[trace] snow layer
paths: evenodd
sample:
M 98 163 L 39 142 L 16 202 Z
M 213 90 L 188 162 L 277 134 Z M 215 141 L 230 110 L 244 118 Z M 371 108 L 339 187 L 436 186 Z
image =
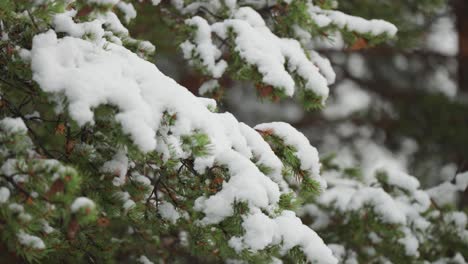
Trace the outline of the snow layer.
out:
M 180 214 L 171 203 L 164 201 L 159 205 L 158 206 L 158 211 L 164 219 L 168 220 L 174 224 L 175 224 L 180 217 Z
M 83 208 L 90 209 L 94 209 L 95 207 L 95 206 L 94 202 L 90 199 L 86 197 L 80 197 L 76 198 L 70 207 L 70 208 L 72 212 L 76 212 Z
M 136 260 L 140 263 L 143 264 L 154 264 L 153 262 L 149 260 L 146 256 L 142 255 Z M 154 3 L 154 0 L 153 1 Z
M 134 7 L 131 3 L 126 3 L 122 1 L 120 1 L 117 5 L 118 8 L 124 13 L 125 17 L 125 22 L 128 23 L 137 16 L 137 13 Z
M 310 0 L 308 4 L 309 8 L 308 10 L 313 19 L 319 27 L 326 27 L 332 25 L 336 26 L 341 29 L 359 33 L 360 34 L 366 34 L 379 35 L 386 34 L 391 37 L 397 33 L 397 29 L 395 25 L 385 21 L 376 19 L 368 20 L 358 17 L 345 14 L 339 11 L 333 10 L 324 10 L 319 7 L 314 5 Z
M 107 5 L 113 5 L 117 4 L 120 0 L 85 0 L 89 3 L 93 3 Z
M 344 80 L 338 84 L 334 90 L 334 96 L 331 97 L 332 101 L 327 103 L 327 107 L 323 110 L 324 116 L 330 119 L 336 119 L 348 117 L 350 114 L 367 109 L 371 102 L 371 98 L 368 93 L 360 88 L 353 82 L 348 80 Z
M 0 204 L 6 203 L 9 199 L 10 195 L 10 190 L 8 188 L 4 187 L 0 187 Z
M 13 118 L 7 117 L 1 120 L 0 121 L 0 128 L 10 133 L 27 132 L 27 128 L 25 124 L 22 120 L 21 118 Z
M 206 20 L 198 16 L 196 16 L 184 21 L 188 25 L 196 27 L 196 32 L 194 40 L 194 44 L 188 40 L 187 40 L 180 45 L 184 55 L 185 60 L 191 58 L 195 55 L 202 63 L 206 67 L 210 73 L 214 78 L 219 78 L 224 72 L 227 67 L 226 61 L 222 60 L 217 61 L 221 55 L 221 51 L 212 43 L 211 34 L 211 30 L 210 26 Z
M 115 105 L 118 110 L 115 118 L 137 146 L 144 152 L 156 150 L 168 139 L 161 136 L 157 142 L 156 131 L 165 132 L 159 129 L 164 111 L 177 113 L 177 119 L 174 125 L 170 127 L 172 136 L 176 139 L 199 131 L 209 136 L 210 142 L 210 150 L 207 156 L 195 159 L 196 170 L 201 171 L 215 164 L 227 167 L 231 178 L 224 182 L 222 190 L 210 197 L 199 197 L 195 202 L 195 209 L 205 213 L 201 224 L 214 224 L 233 214 L 233 205 L 235 201 L 247 203 L 250 208 L 260 208 L 272 213 L 277 206 L 280 195 L 279 185 L 271 179 L 277 179 L 277 175 L 264 175 L 251 160 L 253 153 L 261 159 L 278 170 L 279 166 L 272 157 L 266 146 L 252 141 L 261 140 L 258 136 L 247 135 L 246 131 L 232 115 L 227 113 L 212 113 L 203 102 L 173 80 L 161 73 L 154 64 L 148 62 L 121 46 L 98 39 L 88 41 L 75 37 L 64 37 L 59 39 L 53 30 L 34 36 L 31 54 L 31 65 L 33 72 L 33 78 L 45 92 L 63 94 L 67 97 L 69 104 L 67 109 L 74 120 L 80 125 L 94 122 L 93 109 L 104 104 Z M 304 162 L 303 169 L 311 171 L 313 177 L 326 186 L 324 181 L 320 179 L 318 158 L 316 149 L 310 146 L 306 138 L 296 131 L 276 123 L 275 128 L 279 128 L 278 133 L 283 136 L 287 144 L 295 145 L 301 154 L 300 159 Z M 311 240 L 304 238 L 299 240 L 287 230 L 301 229 L 298 233 L 306 232 L 299 219 L 289 216 L 283 220 L 286 224 L 280 224 L 284 245 L 295 245 L 299 243 L 311 261 L 323 256 L 315 251 L 321 247 L 326 248 L 320 239 Z M 126 212 L 136 204 L 127 193 L 122 193 L 118 196 L 123 201 Z M 289 140 L 290 135 L 295 138 Z
M 272 219 L 258 211 L 246 216 L 242 225 L 245 229 L 245 233 L 243 237 L 234 237 L 229 242 L 230 246 L 239 252 L 246 247 L 255 251 L 263 249 L 269 245 L 274 244 L 281 244 L 281 249 L 283 253 L 296 246 L 300 246 L 304 251 L 309 260 L 314 260 L 318 263 L 337 263 L 336 259 L 333 255 L 331 250 L 324 244 L 322 239 L 312 230 L 301 223 L 300 219 L 296 217 L 294 213 L 286 210 L 281 215 L 276 218 Z
M 279 38 L 271 32 L 260 15 L 256 11 L 249 7 L 241 7 L 233 14 L 233 19 L 229 19 L 216 23 L 211 26 L 213 31 L 224 40 L 229 37 L 228 33 L 232 30 L 235 35 L 235 51 L 248 63 L 255 66 L 262 75 L 262 81 L 265 83 L 281 89 L 289 96 L 293 96 L 295 89 L 295 84 L 293 75 L 297 75 L 305 81 L 305 88 L 322 97 L 324 101 L 328 96 L 329 91 L 327 79 L 321 74 L 319 68 L 311 61 L 307 57 L 299 42 L 293 39 Z M 315 58 L 321 65 L 326 67 L 325 59 L 316 57 Z M 327 72 L 327 75 L 330 81 L 334 79 L 331 73 Z
M 168 143 L 175 146 L 177 155 L 185 158 L 187 154 L 180 147 L 180 137 L 197 133 L 205 133 L 210 141 L 209 152 L 205 156 L 194 159 L 195 169 L 200 172 L 214 165 L 227 167 L 230 177 L 219 192 L 208 197 L 199 197 L 195 202 L 195 209 L 203 212 L 205 216 L 200 223 L 205 225 L 218 223 L 234 213 L 233 206 L 234 202 L 246 202 L 251 210 L 263 211 L 272 214 L 276 211 L 281 191 L 288 187 L 281 177 L 282 164 L 258 132 L 237 121 L 230 113 L 213 113 L 207 107 L 205 100 L 201 100 L 158 70 L 155 65 L 142 59 L 122 46 L 108 42 L 103 37 L 102 25 L 113 21 L 112 16 L 102 17 L 87 24 L 75 24 L 72 18 L 73 14 L 56 15 L 56 29 L 71 35 L 60 39 L 53 30 L 34 36 L 31 54 L 31 65 L 34 79 L 45 92 L 66 95 L 69 115 L 81 126 L 94 123 L 94 108 L 107 104 L 115 106 L 118 110 L 115 119 L 142 152 L 162 151 Z M 299 244 L 311 261 L 319 259 L 329 263 L 336 263 L 330 251 L 313 231 L 304 226 L 292 212 L 286 212 L 281 216 L 274 218 L 278 238 L 286 251 Z M 290 126 L 280 123 L 259 125 L 259 128 L 272 128 L 287 144 L 296 148 L 302 169 L 310 172 L 311 176 L 325 188 L 327 183 L 319 176 L 320 165 L 317 151 L 304 136 Z M 308 74 L 307 80 L 313 82 L 314 74 L 326 85 L 326 80 L 306 57 L 299 45 L 289 40 L 280 40 L 288 45 L 281 52 L 287 55 L 290 69 Z M 117 153 L 112 160 L 103 165 L 103 171 L 115 173 L 118 168 L 117 180 L 125 177 L 128 163 L 124 153 Z M 260 17 L 250 9 L 242 9 L 236 14 L 245 20 L 233 19 L 231 25 L 241 24 L 250 30 L 254 26 L 265 27 Z M 167 128 L 160 129 L 162 117 L 165 111 L 177 114 L 177 120 L 170 127 L 171 136 L 167 135 Z M 180 216 L 170 204 L 161 204 L 160 213 L 174 223 Z M 210 30 L 206 21 L 199 19 L 189 20 L 205 31 L 197 41 L 197 45 L 208 39 Z M 122 192 L 115 194 L 123 203 L 126 212 L 136 205 L 128 193 Z M 264 175 L 252 161 L 254 157 L 262 164 L 272 169 L 270 175 Z M 265 239 L 260 245 L 248 239 L 243 242 L 247 248 L 265 246 Z M 252 230 L 262 227 L 254 221 L 244 227 Z M 71 209 L 76 211 L 87 203 L 81 201 Z M 88 34 L 87 30 L 95 33 L 91 39 L 83 40 Z M 115 23 L 115 32 L 121 24 Z M 274 36 L 269 30 L 266 34 Z
M 251 148 L 253 155 L 258 161 L 257 163 L 261 164 L 271 169 L 271 171 L 268 175 L 271 179 L 277 183 L 283 188 L 287 190 L 288 189 L 287 184 L 284 180 L 281 173 L 282 173 L 283 165 L 279 158 L 275 155 L 270 146 L 264 141 L 259 133 L 250 127 L 243 123 L 241 123 L 240 126 L 241 132 L 246 139 L 248 146 Z
M 126 178 L 128 167 L 128 159 L 125 152 L 126 151 L 120 150 L 113 156 L 112 160 L 106 161 L 103 165 L 100 170 L 102 172 L 110 173 L 116 176 L 113 181 L 114 186 L 120 186 L 124 184 L 126 180 Z
M 298 131 L 288 123 L 280 122 L 274 122 L 270 123 L 260 124 L 255 127 L 256 130 L 263 131 L 271 131 L 275 135 L 279 137 L 284 141 L 285 145 L 294 147 L 296 149 L 295 156 L 300 160 L 301 164 L 301 169 L 309 172 L 311 177 L 320 184 L 322 190 L 326 189 L 327 185 L 326 181 L 320 176 L 320 168 L 321 166 L 317 149 L 315 147 L 311 146 L 309 141 L 303 134 Z
M 19 243 L 23 245 L 31 248 L 36 249 L 42 250 L 46 248 L 45 244 L 42 239 L 36 236 L 30 235 L 21 230 L 17 235 L 19 242 Z
M 458 200 L 458 196 L 457 192 L 458 190 L 457 186 L 449 182 L 444 182 L 440 184 L 427 190 L 428 195 L 430 195 L 431 199 L 439 206 L 450 205 L 454 205 L 456 204 Z

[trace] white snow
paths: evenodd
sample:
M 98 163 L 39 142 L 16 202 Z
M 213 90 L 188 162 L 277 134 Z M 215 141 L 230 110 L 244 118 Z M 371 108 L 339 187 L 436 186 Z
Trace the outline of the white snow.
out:
M 117 4 L 120 0 L 85 0 L 89 3 L 92 3 L 106 5 L 113 5 Z
M 159 204 L 158 207 L 158 211 L 164 219 L 165 219 L 175 224 L 177 221 L 181 216 L 180 214 L 171 203 L 164 201 Z
M 74 23 L 73 18 L 77 13 L 75 10 L 68 11 L 68 12 L 56 14 L 53 18 L 53 24 L 56 32 L 62 32 L 66 33 L 71 36 L 79 38 L 89 34 L 95 40 L 99 40 L 104 36 L 104 31 L 102 28 L 102 22 L 98 20 L 94 20 L 90 22 L 86 22 L 78 24 Z
M 232 134 L 237 130 L 234 119 L 231 115 L 232 126 L 228 129 L 223 128 L 229 115 L 212 113 L 194 96 L 190 92 L 159 72 L 154 65 L 141 59 L 122 47 L 108 43 L 106 51 L 96 44 L 76 38 L 66 37 L 58 40 L 53 30 L 35 37 L 32 52 L 32 66 L 35 79 L 46 92 L 64 92 L 70 102 L 68 110 L 73 118 L 80 124 L 93 123 L 93 114 L 92 109 L 103 103 L 116 104 L 121 111 L 115 116 L 126 132 L 130 134 L 135 143 L 144 151 L 153 150 L 156 146 L 155 132 L 158 128 L 163 111 L 168 108 L 177 110 L 178 120 L 173 130 L 174 135 L 185 135 L 197 128 L 207 133 L 216 148 L 213 154 L 220 163 L 227 163 L 235 172 L 219 196 L 228 195 L 229 199 L 210 197 L 207 201 L 205 213 L 213 210 L 217 212 L 216 206 L 209 205 L 217 199 L 222 199 L 225 203 L 218 209 L 229 213 L 233 199 L 245 199 L 263 207 L 279 200 L 279 188 L 264 175 L 245 157 L 231 149 L 232 145 L 237 144 L 239 150 L 245 142 L 233 142 Z M 245 190 L 245 194 L 235 191 L 236 189 Z M 224 217 L 230 214 L 221 213 Z
M 207 69 L 214 78 L 219 78 L 224 72 L 227 67 L 226 61 L 222 60 L 218 60 L 222 54 L 220 50 L 212 43 L 211 34 L 211 30 L 210 26 L 206 20 L 199 16 L 195 16 L 185 21 L 186 25 L 194 26 L 196 30 L 195 38 L 193 43 L 187 40 L 180 45 L 184 55 L 184 59 L 189 59 L 196 54 L 195 57 L 201 60 L 202 63 Z
M 322 104 L 327 97 L 329 92 L 327 79 L 321 74 L 319 68 L 311 61 L 307 57 L 304 51 L 298 41 L 291 39 L 279 38 L 271 32 L 261 17 L 256 11 L 249 7 L 241 7 L 234 13 L 234 18 L 215 23 L 211 27 L 214 32 L 223 39 L 227 39 L 229 30 L 232 30 L 235 34 L 235 51 L 248 63 L 257 67 L 258 71 L 262 74 L 262 81 L 265 83 L 281 89 L 289 96 L 293 95 L 295 91 L 295 84 L 293 76 L 296 75 L 305 81 L 305 89 L 309 90 L 323 98 Z M 326 70 L 324 59 L 314 58 Z M 332 78 L 330 73 L 326 72 L 331 82 Z
M 213 91 L 220 86 L 217 80 L 210 80 L 205 82 L 200 86 L 198 93 L 199 92 L 200 95 L 204 95 L 209 93 Z
M 20 213 L 24 212 L 24 209 L 23 205 L 21 205 L 17 203 L 12 203 L 8 205 L 8 208 L 15 213 Z
M 46 248 L 46 247 L 42 239 L 36 236 L 31 235 L 24 232 L 21 229 L 17 235 L 20 245 L 21 244 L 28 247 L 35 249 L 42 250 Z
M 376 212 L 381 217 L 382 221 L 389 223 L 402 224 L 406 224 L 406 217 L 399 209 L 389 194 L 386 193 L 383 189 L 379 188 L 366 187 L 360 189 L 354 194 L 349 203 L 349 209 L 359 211 L 363 206 L 368 205 L 372 206 Z
M 450 205 L 454 205 L 456 204 L 458 200 L 458 196 L 457 192 L 458 190 L 457 186 L 449 182 L 444 182 L 440 184 L 427 190 L 428 195 L 429 195 L 434 202 L 439 206 Z
M 263 165 L 271 169 L 271 172 L 267 175 L 274 181 L 282 187 L 285 191 L 288 189 L 287 184 L 284 180 L 281 173 L 282 173 L 283 165 L 279 158 L 273 152 L 268 144 L 264 141 L 259 133 L 247 125 L 241 122 L 240 129 L 242 134 L 245 138 L 249 147 L 252 151 L 253 156 L 258 160 L 258 163 Z
M 468 171 L 466 172 L 457 174 L 455 179 L 456 181 L 456 185 L 458 190 L 460 191 L 464 191 L 468 186 Z
M 131 198 L 130 194 L 127 192 L 120 191 L 120 192 L 115 193 L 115 196 L 119 199 L 120 199 L 123 204 L 122 205 L 123 208 L 125 212 L 127 212 L 136 206 L 136 204 Z
M 141 175 L 137 175 L 139 174 L 133 175 L 132 173 L 132 179 L 141 184 L 145 186 L 151 186 L 151 181 L 148 177 Z
M 345 118 L 354 113 L 360 111 L 364 110 L 368 108 L 371 102 L 371 98 L 368 93 L 363 90 L 357 86 L 353 81 L 345 80 L 337 85 L 334 90 L 335 94 L 331 97 L 332 99 L 327 105 L 323 112 L 325 116 L 330 119 L 334 119 Z
M 119 9 L 124 13 L 125 17 L 125 22 L 128 23 L 137 16 L 137 13 L 134 7 L 131 3 L 128 3 L 121 1 L 117 4 L 118 9 Z
M 409 256 L 413 256 L 418 257 L 419 253 L 418 249 L 419 247 L 419 243 L 416 237 L 414 236 L 409 228 L 403 228 L 404 236 L 404 237 L 399 239 L 398 242 L 402 244 L 404 246 L 406 255 Z
M 341 29 L 359 33 L 364 34 L 368 33 L 373 35 L 377 35 L 386 34 L 391 37 L 397 33 L 397 29 L 396 26 L 386 21 L 377 19 L 367 20 L 360 17 L 353 16 L 345 14 L 339 11 L 333 10 L 324 10 L 319 7 L 314 5 L 310 0 L 308 3 L 308 10 L 311 16 L 319 27 L 325 27 L 331 24 L 335 25 Z
M 428 49 L 435 52 L 445 55 L 450 56 L 455 56 L 458 52 L 458 34 L 455 27 L 456 23 L 454 17 L 446 16 L 442 16 L 435 21 L 432 27 L 430 32 L 428 32 L 427 36 L 426 44 Z
M 10 190 L 8 188 L 4 187 L 0 187 L 0 204 L 6 203 L 9 199 L 10 195 Z
M 250 215 L 246 216 L 242 225 L 245 229 L 245 233 L 243 237 L 234 237 L 229 242 L 230 246 L 239 251 L 245 248 L 255 251 L 263 249 L 270 245 L 281 244 L 281 252 L 285 252 L 296 246 L 300 246 L 305 253 L 308 260 L 312 263 L 338 263 L 331 250 L 324 244 L 322 239 L 312 230 L 301 223 L 300 219 L 296 217 L 293 212 L 285 210 L 281 215 L 273 219 L 271 219 L 259 211 L 254 212 Z
M 331 206 L 342 212 L 353 211 L 357 212 L 361 210 L 366 206 L 371 206 L 378 215 L 382 221 L 387 223 L 404 224 L 406 223 L 406 216 L 400 209 L 397 204 L 390 195 L 380 188 L 368 187 L 361 187 L 357 189 L 352 187 L 340 186 L 334 186 L 323 193 L 319 198 L 320 205 Z
M 280 122 L 274 122 L 270 123 L 266 123 L 255 126 L 255 129 L 261 131 L 271 131 L 275 135 L 279 137 L 284 141 L 285 145 L 294 147 L 296 150 L 295 155 L 301 162 L 301 170 L 308 171 L 313 179 L 319 183 L 322 190 L 326 189 L 327 185 L 326 181 L 320 176 L 320 168 L 321 166 L 319 158 L 317 149 L 315 147 L 311 146 L 309 141 L 303 134 L 298 131 L 288 123 Z
M 124 184 L 125 184 L 128 167 L 128 156 L 127 158 L 126 153 L 124 150 L 120 150 L 113 156 L 112 160 L 106 161 L 101 168 L 100 171 L 103 172 L 112 174 L 116 176 L 113 180 L 113 184 L 116 186 L 120 186 Z
M 387 177 L 386 178 L 386 182 L 391 185 L 407 191 L 412 193 L 413 192 L 414 192 L 419 188 L 420 184 L 418 180 L 414 177 L 402 171 L 398 170 L 386 170 L 385 173 Z
M 149 260 L 146 256 L 142 255 L 137 259 L 139 263 L 144 264 L 154 264 L 153 262 Z
M 86 197 L 79 197 L 77 198 L 76 198 L 70 207 L 70 208 L 72 212 L 76 212 L 83 208 L 90 209 L 94 209 L 95 207 L 95 203 L 90 199 Z
M 0 120 L 0 128 L 1 128 L 7 132 L 10 133 L 18 133 L 22 132 L 23 133 L 27 132 L 27 128 L 25 124 L 21 118 L 17 118 L 5 117 L 4 119 Z
M 453 223 L 459 232 L 463 232 L 465 229 L 467 225 L 468 220 L 468 216 L 463 212 L 450 212 L 444 215 L 444 221 L 447 222 Z
M 266 212 L 275 212 L 281 193 L 277 181 L 281 184 L 278 175 L 280 165 L 266 144 L 257 142 L 264 140 L 255 132 L 247 129 L 229 113 L 214 113 L 209 110 L 204 102 L 158 70 L 155 65 L 142 59 L 123 47 L 97 38 L 88 40 L 67 36 L 59 39 L 53 30 L 34 37 L 31 53 L 31 64 L 34 79 L 44 91 L 53 94 L 61 93 L 67 98 L 69 115 L 80 125 L 94 123 L 93 109 L 104 104 L 114 105 L 118 110 L 115 118 L 140 150 L 145 152 L 165 149 L 164 145 L 170 143 L 178 144 L 180 137 L 192 134 L 196 131 L 206 134 L 211 142 L 207 155 L 195 159 L 195 169 L 200 172 L 215 164 L 227 168 L 231 178 L 223 183 L 223 188 L 216 194 L 196 199 L 194 209 L 203 212 L 205 216 L 200 224 L 215 224 L 232 215 L 234 202 L 245 202 L 253 209 L 262 209 Z M 333 257 L 321 240 L 314 232 L 301 224 L 299 219 L 290 212 L 286 216 L 275 217 L 285 250 L 299 244 L 308 257 L 312 260 L 324 258 L 331 264 Z M 271 124 L 285 143 L 294 146 L 298 151 L 298 158 L 302 163 L 301 168 L 309 172 L 325 189 L 326 183 L 319 175 L 320 165 L 317 151 L 302 134 L 284 124 Z M 126 212 L 136 205 L 127 192 L 116 193 Z M 178 114 L 174 125 L 161 129 L 161 120 L 165 111 Z M 273 173 L 265 176 L 251 160 L 254 154 L 265 165 L 273 167 Z M 124 156 L 119 154 L 106 164 L 105 169 L 115 168 L 112 164 L 125 165 Z M 76 24 L 66 17 L 62 18 L 70 24 L 66 28 L 82 28 L 83 24 Z M 175 154 L 185 158 L 188 153 L 180 148 Z M 306 63 L 306 57 L 302 52 L 299 59 L 296 63 Z M 164 211 L 171 211 L 171 219 L 176 219 L 174 212 L 169 209 Z M 75 36 L 85 37 L 79 30 Z M 295 61 L 293 57 L 289 57 L 291 66 Z M 297 42 L 297 52 L 302 51 Z M 307 71 L 306 67 L 298 70 Z M 321 77 L 325 84 L 327 79 Z M 302 235 L 298 241 L 297 234 Z M 253 19 L 252 23 L 260 22 Z M 271 126 L 265 123 L 263 127 Z
M 48 222 L 44 220 L 41 220 L 42 227 L 42 231 L 43 229 L 44 233 L 49 234 L 55 231 L 55 229 L 51 226 L 50 226 Z
M 162 1 L 160 0 L 151 0 L 152 4 L 152 5 L 156 6 Z

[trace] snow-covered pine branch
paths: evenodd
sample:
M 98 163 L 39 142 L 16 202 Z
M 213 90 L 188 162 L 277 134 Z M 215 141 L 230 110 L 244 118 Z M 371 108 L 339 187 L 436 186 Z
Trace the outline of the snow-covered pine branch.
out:
M 0 53 L 6 60 L 1 60 L 0 183 L 0 211 L 1 243 L 18 257 L 30 261 L 80 260 L 94 262 L 112 262 L 119 261 L 149 263 L 153 261 L 188 262 L 194 259 L 206 262 L 299 263 L 337 263 L 342 258 L 334 245 L 329 247 L 315 231 L 304 224 L 293 210 L 315 198 L 315 205 L 333 207 L 335 185 L 329 190 L 323 177 L 318 152 L 301 133 L 288 124 L 280 122 L 261 124 L 253 128 L 239 121 L 230 113 L 218 113 L 215 100 L 196 96 L 164 74 L 148 60 L 157 49 L 147 41 L 135 39 L 124 25 L 136 17 L 134 5 L 143 4 L 138 1 L 101 0 L 45 0 L 16 3 L 12 0 L 5 0 L 2 4 Z M 356 18 L 332 10 L 329 1 L 177 1 L 151 1 L 151 7 L 169 20 L 180 24 L 175 32 L 184 40 L 178 43 L 185 58 L 209 80 L 203 85 L 207 93 L 220 88 L 219 79 L 229 78 L 254 82 L 262 94 L 273 99 L 298 94 L 307 109 L 322 107 L 328 95 L 328 86 L 334 82 L 335 75 L 328 61 L 295 38 L 299 28 L 310 33 L 336 31 L 368 39 L 382 40 L 395 34 L 395 28 L 386 22 Z M 354 195 L 347 212 L 360 214 L 368 205 L 384 224 L 398 225 L 400 238 L 408 253 L 414 252 L 413 228 L 405 226 L 409 217 L 397 206 L 389 190 L 362 184 L 353 191 L 340 193 L 336 199 L 349 205 L 348 196 Z M 404 189 L 424 202 L 425 198 L 412 179 Z M 454 218 L 461 231 L 463 220 L 457 214 Z M 417 213 L 421 214 L 429 207 L 425 202 Z M 379 183 L 401 186 L 392 181 Z

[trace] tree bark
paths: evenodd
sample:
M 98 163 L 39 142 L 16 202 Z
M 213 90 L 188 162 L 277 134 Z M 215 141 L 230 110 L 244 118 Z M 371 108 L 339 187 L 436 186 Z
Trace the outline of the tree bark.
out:
M 458 92 L 464 94 L 468 94 L 468 0 L 455 0 L 453 5 L 456 18 L 456 26 L 458 33 L 458 45 L 459 49 L 458 58 Z M 460 207 L 468 206 L 468 187 L 462 194 L 460 203 Z M 464 171 L 468 170 L 468 157 L 462 157 L 463 164 L 459 170 Z
M 458 81 L 459 91 L 463 93 L 468 93 L 468 1 L 464 0 L 455 0 L 454 7 L 456 18 L 456 25 L 458 33 L 459 38 L 459 42 L 458 44 L 459 48 L 458 61 Z

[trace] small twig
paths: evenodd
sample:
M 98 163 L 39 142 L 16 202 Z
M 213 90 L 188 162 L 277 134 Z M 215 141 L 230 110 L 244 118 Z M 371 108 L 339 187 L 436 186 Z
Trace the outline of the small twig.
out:
M 210 11 L 205 7 L 201 6 L 200 8 L 199 6 L 199 10 L 204 12 L 210 15 L 215 18 L 220 19 L 218 20 L 223 20 L 224 18 L 215 14 Z
M 39 32 L 39 28 L 36 22 L 29 9 L 27 11 L 29 18 L 30 18 L 33 25 L 37 32 Z

